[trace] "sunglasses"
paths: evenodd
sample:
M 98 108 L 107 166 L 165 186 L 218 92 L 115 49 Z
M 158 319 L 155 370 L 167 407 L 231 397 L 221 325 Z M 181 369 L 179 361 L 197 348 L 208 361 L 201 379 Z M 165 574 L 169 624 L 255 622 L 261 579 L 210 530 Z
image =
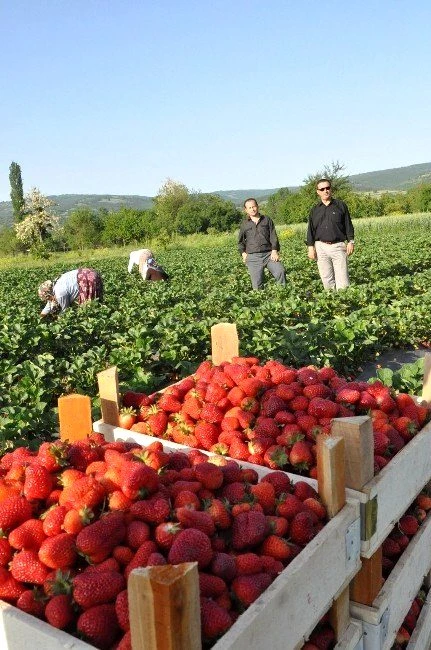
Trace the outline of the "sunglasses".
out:
M 322 188 L 318 188 L 317 187 L 318 191 L 322 192 L 320 191 L 326 191 L 327 189 L 327 191 L 331 190 L 331 187 L 329 186 L 327 186 Z

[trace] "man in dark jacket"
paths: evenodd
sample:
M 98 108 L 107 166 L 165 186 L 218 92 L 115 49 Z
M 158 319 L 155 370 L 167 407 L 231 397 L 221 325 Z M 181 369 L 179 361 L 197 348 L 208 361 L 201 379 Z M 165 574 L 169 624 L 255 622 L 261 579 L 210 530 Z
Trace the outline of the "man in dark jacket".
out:
M 243 202 L 246 218 L 241 222 L 238 240 L 238 248 L 244 262 L 247 266 L 251 279 L 253 289 L 262 289 L 264 284 L 264 272 L 265 266 L 278 283 L 285 287 L 286 281 L 285 270 L 279 259 L 280 245 L 273 221 L 269 217 L 260 214 L 257 201 L 252 197 Z
M 342 201 L 332 197 L 331 181 L 323 177 L 317 182 L 316 187 L 320 202 L 313 207 L 308 218 L 308 226 L 306 243 L 308 247 L 308 257 L 312 260 L 317 260 L 318 270 L 325 289 L 341 289 L 349 286 L 349 280 L 347 258 L 354 252 L 354 229 L 347 205 Z

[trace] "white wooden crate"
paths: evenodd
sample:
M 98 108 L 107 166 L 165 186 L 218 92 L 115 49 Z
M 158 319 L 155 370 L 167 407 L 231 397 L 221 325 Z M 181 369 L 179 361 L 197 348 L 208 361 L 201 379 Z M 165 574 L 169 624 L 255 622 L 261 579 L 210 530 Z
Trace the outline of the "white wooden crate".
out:
M 364 650 L 390 650 L 397 633 L 410 607 L 422 584 L 424 577 L 429 573 L 431 566 L 431 512 L 426 519 L 400 558 L 371 606 L 367 606 L 352 602 L 350 606 L 351 615 L 363 622 L 364 634 Z
M 286 568 L 276 579 L 258 600 L 243 613 L 232 627 L 214 646 L 214 650 L 260 650 L 270 642 L 271 650 L 295 650 L 301 647 L 320 619 L 360 569 L 360 529 L 359 504 L 357 500 L 349 501 L 345 506 Z M 94 430 L 103 434 L 108 441 L 121 440 L 134 441 L 144 445 L 154 442 L 155 438 L 99 422 L 94 423 Z M 189 453 L 191 448 L 167 441 L 162 441 L 165 449 L 180 450 Z M 255 468 L 261 478 L 273 470 L 241 461 L 241 466 Z M 346 650 L 356 649 L 352 646 L 346 646 Z M 306 479 L 315 485 L 317 481 Z M 295 480 L 303 480 L 298 476 Z
M 404 513 L 424 486 L 431 480 L 431 464 L 428 460 L 431 456 L 431 423 L 429 423 L 372 479 L 360 490 L 346 489 L 346 495 L 349 500 L 358 500 L 361 505 L 361 557 L 370 558 L 382 544 L 395 524 Z M 109 425 L 100 420 L 93 424 L 94 430 L 103 434 L 108 439 L 132 439 L 143 445 L 149 445 L 155 438 Z M 317 488 L 317 480 L 288 472 L 292 482 L 305 481 Z M 267 468 L 241 461 L 241 466 L 254 468 L 260 476 Z M 186 446 L 170 442 L 170 447 L 188 451 Z
M 414 629 L 409 642 L 405 650 L 430 650 L 431 646 L 431 590 L 428 595 L 417 622 L 415 629 Z

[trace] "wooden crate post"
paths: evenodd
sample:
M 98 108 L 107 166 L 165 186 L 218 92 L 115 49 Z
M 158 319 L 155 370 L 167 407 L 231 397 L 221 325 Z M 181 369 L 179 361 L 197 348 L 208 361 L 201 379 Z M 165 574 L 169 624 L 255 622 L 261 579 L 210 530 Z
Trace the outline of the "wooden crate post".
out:
M 101 407 L 102 421 L 113 426 L 118 426 L 119 421 L 120 399 L 118 383 L 118 371 L 116 366 L 113 366 L 97 374 Z
M 374 439 L 371 419 L 367 416 L 353 416 L 345 418 L 335 418 L 332 422 L 331 431 L 331 435 L 343 437 L 345 442 L 345 463 L 346 485 L 348 488 L 359 490 L 369 481 L 374 477 Z
M 173 566 L 169 565 L 135 569 L 131 572 L 128 582 L 128 595 L 131 633 L 133 650 L 201 650 L 199 583 L 197 563 L 192 562 Z
M 226 323 L 219 323 L 211 327 L 211 335 L 212 361 L 214 365 L 219 365 L 223 362 L 232 360 L 232 357 L 239 355 L 239 341 L 237 331 L 236 324 Z
M 371 419 L 367 416 L 355 416 L 357 417 L 340 418 L 334 419 L 331 428 L 331 435 L 343 435 L 346 445 L 345 465 L 346 469 L 346 486 L 360 491 L 364 485 L 374 477 L 374 439 Z M 362 568 L 354 578 L 350 587 L 350 598 L 355 601 L 367 605 L 371 605 L 381 589 L 382 571 L 382 552 L 380 547 L 370 559 L 362 558 Z M 369 507 L 374 507 L 374 504 L 370 502 Z
M 77 441 L 85 438 L 92 433 L 93 428 L 92 425 L 91 402 L 90 397 L 84 395 L 74 394 L 69 395 L 58 398 L 58 409 L 60 436 L 61 440 Z
M 422 395 L 422 399 L 427 401 L 427 403 L 431 401 L 431 353 L 426 353 L 424 357 L 424 373 Z
M 317 440 L 317 470 L 319 495 L 327 510 L 329 518 L 333 518 L 343 507 L 346 501 L 345 494 L 345 443 L 343 437 L 318 435 Z M 336 635 L 337 640 L 341 639 L 350 622 L 349 601 L 349 589 L 348 585 L 334 601 L 329 613 L 330 622 Z

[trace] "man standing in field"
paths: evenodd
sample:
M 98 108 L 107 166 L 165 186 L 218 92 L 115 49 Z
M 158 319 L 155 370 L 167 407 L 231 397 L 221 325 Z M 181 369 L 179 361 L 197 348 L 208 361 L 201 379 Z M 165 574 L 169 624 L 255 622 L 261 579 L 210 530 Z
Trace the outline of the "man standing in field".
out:
M 324 289 L 341 289 L 349 286 L 348 266 L 347 259 L 354 251 L 354 229 L 347 205 L 342 201 L 332 197 L 331 181 L 325 178 L 320 178 L 316 185 L 317 194 L 321 201 L 312 208 L 308 220 L 308 226 L 306 243 L 308 247 L 308 257 L 312 260 L 317 260 L 318 269 Z
M 251 198 L 244 200 L 244 209 L 246 216 L 240 226 L 238 241 L 238 248 L 244 262 L 247 266 L 251 278 L 252 288 L 258 290 L 263 288 L 264 282 L 264 272 L 265 266 L 280 285 L 285 286 L 286 282 L 285 270 L 279 259 L 280 245 L 273 221 L 268 217 L 259 213 L 259 208 L 256 199 Z

